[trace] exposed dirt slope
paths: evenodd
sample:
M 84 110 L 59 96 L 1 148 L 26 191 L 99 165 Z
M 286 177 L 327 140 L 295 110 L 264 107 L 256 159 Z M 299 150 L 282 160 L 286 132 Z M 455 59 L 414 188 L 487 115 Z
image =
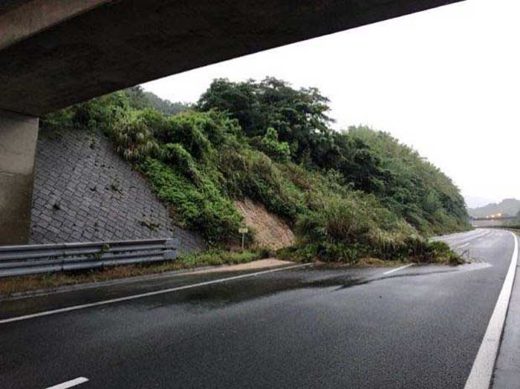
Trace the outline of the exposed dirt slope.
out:
M 259 203 L 254 202 L 249 199 L 241 201 L 235 201 L 235 206 L 244 218 L 245 224 L 254 230 L 255 234 L 255 242 L 258 246 L 276 249 L 289 246 L 295 243 L 295 235 L 284 220 L 279 217 L 267 211 L 264 205 Z

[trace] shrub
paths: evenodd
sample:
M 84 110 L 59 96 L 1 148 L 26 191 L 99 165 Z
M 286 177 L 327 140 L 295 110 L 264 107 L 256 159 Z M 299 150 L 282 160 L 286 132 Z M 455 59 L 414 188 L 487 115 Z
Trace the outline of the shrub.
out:
M 149 179 L 158 197 L 170 205 L 172 210 L 172 215 L 180 225 L 199 232 L 203 235 L 210 244 L 223 243 L 238 239 L 238 231 L 242 218 L 235 208 L 233 202 L 222 193 L 218 189 L 213 182 L 205 177 L 201 178 L 200 186 L 196 185 L 188 179 L 165 164 L 157 160 L 147 158 L 139 167 Z
M 261 141 L 261 149 L 268 155 L 278 161 L 285 162 L 289 160 L 290 156 L 290 145 L 286 142 L 280 142 L 278 139 L 278 135 L 277 131 L 273 127 L 269 127 Z
M 384 259 L 398 259 L 406 257 L 403 251 L 409 248 L 416 241 L 406 241 L 407 237 L 414 236 L 414 229 L 382 206 L 374 197 L 358 192 L 349 191 L 340 196 L 336 193 L 326 191 L 311 193 L 308 200 L 310 211 L 300 216 L 296 224 L 296 230 L 300 239 L 299 246 L 303 247 L 307 246 L 302 253 L 307 257 L 311 256 L 326 261 L 332 261 L 355 262 L 365 256 L 372 256 Z
M 230 120 L 224 115 L 214 111 L 204 112 L 187 111 L 169 118 L 167 125 L 159 127 L 154 134 L 161 143 L 180 143 L 191 154 L 193 158 L 202 162 L 206 162 L 215 153 L 214 146 L 221 146 L 232 140 L 238 133 L 236 121 Z
M 153 131 L 150 127 L 149 122 L 149 117 L 146 111 L 131 111 L 114 123 L 111 129 L 110 134 L 118 152 L 126 159 L 135 162 L 140 161 L 147 157 L 153 157 L 158 155 L 159 150 L 159 146 L 153 135 Z
M 69 130 L 73 127 L 73 120 L 74 112 L 71 108 L 67 108 L 62 110 L 47 114 L 42 117 L 40 123 L 40 128 L 43 132 L 48 134 L 52 132 L 58 131 Z
M 422 254 L 419 258 L 422 262 L 442 262 L 447 263 L 451 265 L 456 265 L 463 264 L 464 262 L 460 255 L 452 251 L 446 243 L 438 241 L 433 241 L 427 243 L 425 248 Z
M 216 249 L 211 249 L 201 253 L 199 253 L 184 255 L 179 259 L 182 264 L 199 266 L 204 265 L 222 265 L 226 264 L 228 265 L 246 263 L 263 258 L 263 251 L 249 251 L 235 252 Z
M 130 110 L 128 97 L 123 92 L 118 92 L 96 98 L 80 104 L 75 105 L 71 109 L 73 113 L 73 123 L 76 127 L 92 130 L 101 130 L 106 133 L 110 133 L 114 125 L 122 117 L 126 115 Z
M 174 166 L 177 171 L 178 171 L 197 185 L 200 185 L 202 179 L 195 162 L 189 152 L 185 150 L 181 144 L 177 143 L 169 143 L 162 146 L 160 151 L 161 159 L 169 164 Z
M 225 180 L 225 185 L 232 196 L 240 198 L 248 197 L 264 204 L 267 209 L 281 216 L 291 222 L 295 221 L 298 214 L 304 211 L 303 194 L 294 184 L 285 177 L 283 171 L 266 155 L 255 150 L 244 148 L 238 151 L 234 149 L 222 149 L 218 164 Z

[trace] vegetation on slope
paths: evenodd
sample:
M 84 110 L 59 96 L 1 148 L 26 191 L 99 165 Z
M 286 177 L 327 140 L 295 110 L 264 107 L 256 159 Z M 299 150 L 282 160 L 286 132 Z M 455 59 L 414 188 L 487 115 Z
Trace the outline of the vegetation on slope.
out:
M 428 235 L 453 231 L 467 228 L 464 201 L 450 179 L 411 149 L 399 143 L 387 134 L 361 126 L 337 133 L 330 128 L 328 100 L 313 88 L 296 90 L 283 81 L 268 78 L 263 81 L 235 83 L 224 80 L 215 80 L 193 108 L 173 115 L 166 114 L 136 98 L 136 90 L 129 90 L 108 95 L 50 115 L 42 120 L 45 129 L 76 127 L 103 130 L 112 140 L 117 151 L 148 178 L 159 197 L 171 206 L 173 217 L 179 225 L 198 231 L 214 246 L 236 242 L 242 219 L 232 200 L 248 197 L 265 205 L 267 209 L 285 219 L 297 231 L 298 245 L 283 252 L 286 257 L 354 262 L 363 257 L 376 257 L 384 259 L 412 258 L 418 261 L 447 260 L 457 259 L 442 243 L 430 243 L 425 239 Z
M 166 115 L 173 115 L 190 109 L 191 108 L 189 104 L 180 102 L 173 102 L 161 98 L 151 92 L 145 91 L 139 85 L 125 90 L 125 94 L 128 96 L 130 105 L 136 109 L 152 108 Z

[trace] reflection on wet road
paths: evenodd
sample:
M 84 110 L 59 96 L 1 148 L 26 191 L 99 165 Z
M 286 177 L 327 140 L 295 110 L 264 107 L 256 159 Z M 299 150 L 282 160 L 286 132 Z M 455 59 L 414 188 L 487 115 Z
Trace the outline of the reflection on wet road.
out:
M 0 302 L 2 318 L 129 296 L 142 295 L 137 298 L 0 325 L 0 374 L 5 388 L 45 387 L 75 377 L 87 377 L 89 381 L 82 384 L 81 388 L 206 387 L 242 388 L 247 387 L 363 387 L 455 388 L 464 386 L 502 285 L 511 256 L 513 242 L 509 234 L 498 230 L 488 234 L 451 238 L 453 247 L 465 241 L 479 262 L 458 267 L 426 265 L 407 267 L 387 275 L 388 268 L 351 268 L 315 266 L 257 274 L 246 272 L 229 274 L 223 273 L 176 277 Z M 168 293 L 145 295 L 167 288 Z M 197 283 L 201 286 L 183 288 Z M 235 277 L 224 282 L 218 280 Z

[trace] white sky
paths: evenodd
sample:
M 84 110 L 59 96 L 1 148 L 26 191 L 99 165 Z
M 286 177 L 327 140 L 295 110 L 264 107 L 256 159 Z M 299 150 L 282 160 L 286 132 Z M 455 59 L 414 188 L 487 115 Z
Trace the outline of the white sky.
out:
M 225 77 L 231 80 L 261 79 L 268 75 L 289 81 L 294 87 L 315 86 L 331 100 L 332 115 L 336 120 L 335 128 L 345 128 L 351 125 L 364 124 L 389 132 L 403 142 L 413 147 L 449 175 L 461 189 L 470 205 L 510 197 L 520 198 L 519 156 L 520 136 L 520 0 L 469 0 L 463 2 L 247 56 L 194 70 L 144 84 L 144 88 L 172 101 L 195 102 L 214 78 Z

